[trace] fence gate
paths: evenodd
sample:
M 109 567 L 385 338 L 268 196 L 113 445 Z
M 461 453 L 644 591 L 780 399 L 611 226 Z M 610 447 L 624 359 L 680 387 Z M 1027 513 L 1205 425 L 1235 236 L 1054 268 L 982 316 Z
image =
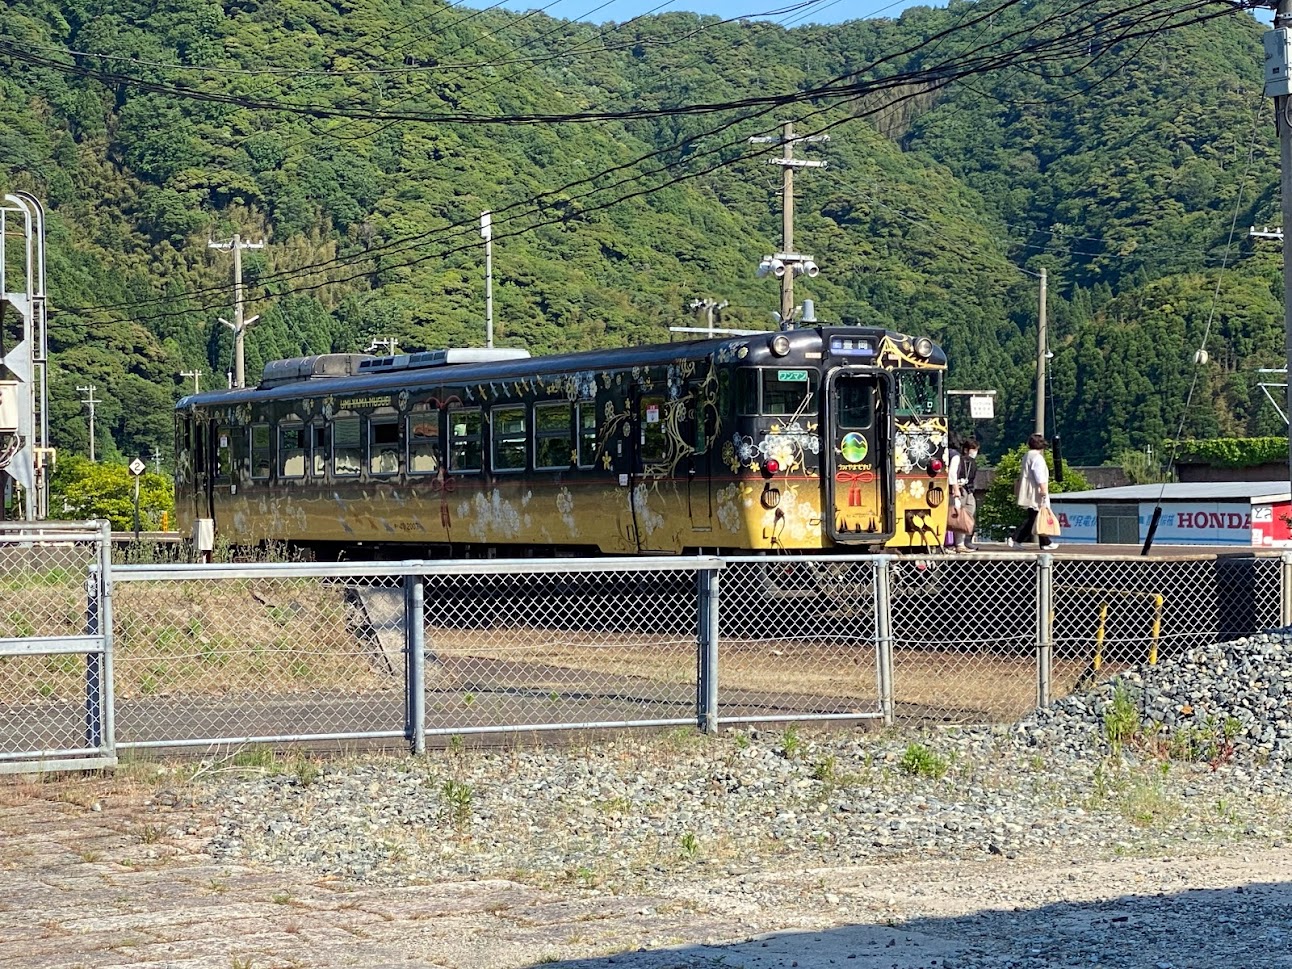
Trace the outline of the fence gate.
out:
M 87 769 L 116 766 L 111 695 L 110 525 L 105 522 L 0 523 L 0 773 Z

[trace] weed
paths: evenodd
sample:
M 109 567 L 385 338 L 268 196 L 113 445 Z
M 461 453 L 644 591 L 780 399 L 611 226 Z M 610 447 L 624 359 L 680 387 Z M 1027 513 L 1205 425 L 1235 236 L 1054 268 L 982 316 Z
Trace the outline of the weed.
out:
M 282 905 L 288 905 L 292 903 L 293 899 L 292 895 L 287 892 L 284 891 L 275 893 L 270 896 L 270 900 L 273 904 Z
M 471 707 L 475 702 L 477 696 L 473 693 L 467 692 L 469 693 L 464 694 L 463 699 L 464 705 Z
M 474 793 L 472 787 L 468 784 L 449 779 L 444 782 L 441 793 L 447 816 L 454 825 L 461 827 L 469 820 Z
M 79 853 L 79 857 L 82 862 L 89 864 L 93 864 L 100 860 L 101 856 L 100 852 L 90 849 L 84 849 Z
M 303 787 L 311 786 L 320 778 L 322 771 L 318 764 L 302 754 L 297 756 L 292 763 L 292 771 L 298 784 Z
M 269 770 L 275 766 L 276 758 L 272 747 L 265 745 L 252 745 L 238 750 L 234 756 L 232 762 L 235 767 Z
M 234 956 L 231 961 L 231 969 L 254 969 L 254 964 L 250 957 L 243 958 L 243 957 Z
M 946 759 L 930 749 L 921 744 L 911 743 L 906 748 L 899 764 L 902 771 L 908 775 L 933 779 L 940 779 L 947 773 L 949 765 Z
M 839 777 L 836 756 L 830 754 L 817 761 L 813 766 L 811 772 L 812 778 L 828 785 L 836 783 Z
M 550 691 L 548 696 L 549 702 L 555 703 L 560 700 L 560 694 L 556 691 L 552 690 L 554 691 Z
M 749 748 L 752 742 L 748 733 L 741 732 L 733 735 L 733 743 L 738 750 L 745 750 Z
M 207 886 L 208 890 L 215 894 L 222 894 L 228 891 L 229 886 L 227 882 L 219 879 L 212 879 Z
M 144 824 L 141 828 L 139 833 L 141 841 L 145 844 L 155 844 L 161 841 L 163 834 L 162 829 L 156 825 L 148 824 Z
M 1115 688 L 1112 701 L 1104 711 L 1103 722 L 1105 737 L 1114 756 L 1120 756 L 1124 745 L 1137 735 L 1141 726 L 1140 717 L 1130 690 L 1122 683 L 1118 683 Z
M 788 759 L 796 759 L 803 751 L 804 747 L 804 743 L 795 728 L 791 726 L 786 729 L 782 736 L 782 747 L 783 755 Z
M 680 845 L 682 856 L 687 859 L 693 859 L 698 856 L 700 849 L 698 838 L 694 833 L 688 831 L 681 836 Z

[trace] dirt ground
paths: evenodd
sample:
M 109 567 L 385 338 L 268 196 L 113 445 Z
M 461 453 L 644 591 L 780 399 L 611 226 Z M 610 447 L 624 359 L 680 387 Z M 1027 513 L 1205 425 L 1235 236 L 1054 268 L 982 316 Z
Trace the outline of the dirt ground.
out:
M 969 969 L 989 966 L 1292 967 L 1292 847 L 1251 844 L 1203 849 L 1187 856 L 1084 859 L 985 856 L 969 861 L 893 861 L 875 865 L 673 881 L 636 896 L 609 896 L 578 889 L 539 889 L 496 879 L 403 888 L 357 887 L 296 872 L 216 862 L 200 852 L 213 820 L 174 798 L 120 779 L 32 782 L 0 778 L 0 966 L 27 969 L 86 967 L 264 969 L 401 966 L 500 969 L 552 965 L 575 969 L 675 969 L 707 967 L 774 969 L 838 965 L 867 969 Z

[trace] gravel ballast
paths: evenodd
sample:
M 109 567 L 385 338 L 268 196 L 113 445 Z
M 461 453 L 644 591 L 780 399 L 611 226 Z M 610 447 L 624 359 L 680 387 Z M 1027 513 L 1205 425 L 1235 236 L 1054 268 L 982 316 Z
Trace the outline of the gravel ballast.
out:
M 1284 688 L 1292 685 L 1292 641 L 1283 634 L 1266 634 L 1193 650 L 1066 698 L 1014 725 L 881 733 L 799 727 L 729 731 L 713 739 L 688 731 L 659 735 L 623 734 L 613 740 L 575 745 L 444 750 L 422 758 L 372 758 L 322 763 L 281 759 L 266 773 L 213 762 L 192 785 L 198 803 L 218 816 L 206 850 L 215 858 L 290 868 L 368 886 L 415 886 L 470 879 L 502 879 L 586 897 L 662 894 L 705 912 L 740 899 L 754 910 L 783 913 L 789 926 L 807 901 L 769 875 L 814 872 L 890 871 L 896 884 L 912 866 L 956 862 L 964 872 L 1006 872 L 1021 864 L 1050 872 L 1075 864 L 1115 864 L 1121 859 L 1223 858 L 1285 847 L 1292 828 L 1292 721 Z M 1224 927 L 1180 917 L 1172 929 L 1178 957 L 1163 956 L 1163 965 L 1292 965 L 1288 936 L 1270 931 L 1271 917 L 1286 927 L 1292 915 L 1282 894 L 1266 908 L 1248 903 L 1224 910 Z M 1079 958 L 1047 943 L 1015 958 L 964 947 L 937 967 L 1145 965 L 1145 941 L 1124 930 Z M 811 907 L 820 924 L 856 922 L 845 891 L 825 888 Z M 985 876 L 979 901 L 985 911 L 1011 897 Z M 696 951 L 693 965 L 734 955 Z M 890 926 L 913 916 L 911 911 L 893 911 Z M 1240 938 L 1248 956 L 1232 962 Z

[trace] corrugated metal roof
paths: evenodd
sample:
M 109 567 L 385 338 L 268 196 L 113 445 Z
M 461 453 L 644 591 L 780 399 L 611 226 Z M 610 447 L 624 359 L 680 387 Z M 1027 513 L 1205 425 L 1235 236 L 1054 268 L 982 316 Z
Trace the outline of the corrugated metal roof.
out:
M 1077 492 L 1056 493 L 1051 496 L 1054 503 L 1071 502 L 1099 503 L 1104 502 L 1144 502 L 1161 500 L 1165 502 L 1198 501 L 1214 502 L 1251 500 L 1274 501 L 1288 501 L 1292 496 L 1289 486 L 1281 482 L 1263 481 L 1230 481 L 1226 482 L 1194 482 L 1134 485 Z

